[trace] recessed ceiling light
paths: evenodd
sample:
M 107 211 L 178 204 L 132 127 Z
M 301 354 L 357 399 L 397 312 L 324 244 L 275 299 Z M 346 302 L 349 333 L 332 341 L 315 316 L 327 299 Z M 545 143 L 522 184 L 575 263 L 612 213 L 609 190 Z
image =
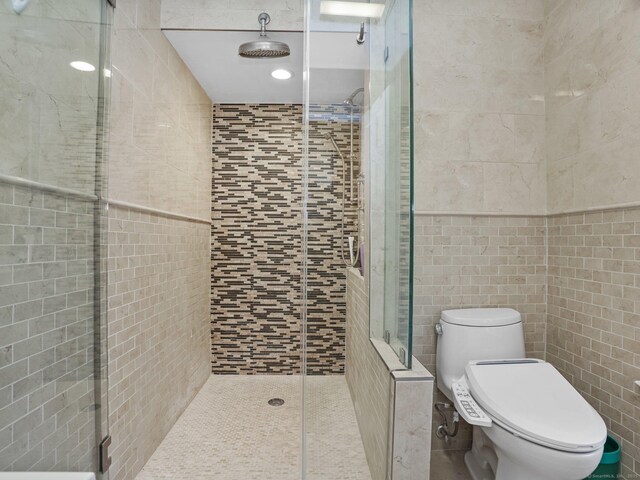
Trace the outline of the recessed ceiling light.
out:
M 95 71 L 95 67 L 92 65 L 86 62 L 82 61 L 74 61 L 70 63 L 70 66 L 75 69 L 84 72 L 91 72 Z
M 336 1 L 322 0 L 319 13 L 327 15 L 349 16 L 354 17 L 381 18 L 384 11 L 385 5 L 380 3 L 366 3 L 343 1 Z
M 293 76 L 292 72 L 289 71 L 285 69 L 277 69 L 273 71 L 272 70 L 271 75 L 272 77 L 279 80 L 285 80 L 289 79 Z

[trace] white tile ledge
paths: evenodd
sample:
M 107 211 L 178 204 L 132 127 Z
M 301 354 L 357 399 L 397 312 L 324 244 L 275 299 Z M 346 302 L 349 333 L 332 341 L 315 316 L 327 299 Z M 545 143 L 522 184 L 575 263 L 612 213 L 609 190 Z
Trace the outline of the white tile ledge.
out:
M 497 211 L 484 212 L 474 211 L 454 211 L 432 210 L 414 210 L 414 216 L 465 216 L 484 217 L 488 216 L 525 217 L 549 217 L 573 214 L 589 213 L 640 207 L 640 202 L 629 202 L 609 205 L 578 208 L 569 209 L 545 212 L 519 212 Z
M 168 211 L 144 206 L 112 199 L 108 199 L 109 206 L 112 206 L 134 210 L 145 213 L 154 214 L 175 219 L 207 224 L 211 224 L 212 223 L 211 219 L 205 219 L 193 216 L 186 215 Z
M 550 217 L 571 214 L 591 213 L 632 208 L 636 208 L 640 207 L 640 202 L 630 202 L 626 203 L 614 204 L 606 206 L 598 206 L 575 209 L 556 211 L 548 213 L 547 216 Z
M 412 358 L 412 368 L 409 370 L 399 370 L 391 372 L 393 377 L 397 381 L 434 381 L 435 378 L 431 372 L 425 368 L 417 358 L 414 355 Z
M 371 343 L 379 356 L 385 364 L 390 373 L 397 370 L 406 370 L 405 366 L 399 359 L 397 355 L 390 345 L 380 339 L 376 338 L 370 338 Z
M 90 472 L 10 472 L 0 473 L 0 480 L 95 480 L 95 474 Z
M 72 197 L 90 201 L 95 201 L 99 199 L 96 195 L 89 194 L 75 190 L 56 186 L 39 182 L 18 177 L 0 174 L 0 182 L 20 187 L 33 189 L 59 195 L 68 197 Z M 4 477 L 0 477 L 1 480 Z
M 544 217 L 548 215 L 546 213 L 534 212 L 527 213 L 525 212 L 506 212 L 502 211 L 494 212 L 461 211 L 439 211 L 419 210 L 414 211 L 414 215 L 419 216 L 497 216 L 520 217 Z

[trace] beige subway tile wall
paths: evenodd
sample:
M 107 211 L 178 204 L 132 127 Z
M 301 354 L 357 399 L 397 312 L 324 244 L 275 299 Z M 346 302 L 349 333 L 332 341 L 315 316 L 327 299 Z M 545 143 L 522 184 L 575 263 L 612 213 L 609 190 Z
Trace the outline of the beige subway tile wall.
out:
M 209 224 L 168 218 L 125 208 L 112 208 L 109 212 L 109 258 L 108 262 L 109 330 L 109 406 L 113 464 L 110 469 L 110 479 L 133 479 L 150 457 L 180 415 L 210 375 L 209 353 L 210 349 L 208 313 L 210 293 L 209 256 L 210 257 Z
M 441 311 L 446 309 L 476 307 L 513 307 L 522 313 L 525 333 L 525 343 L 527 354 L 533 357 L 544 358 L 545 350 L 545 338 L 546 230 L 544 217 L 434 216 L 420 215 L 415 217 L 414 330 L 414 355 L 430 372 L 435 372 L 436 337 L 434 328 L 440 317 Z
M 0 183 L 0 471 L 94 470 L 97 466 L 95 419 L 94 364 L 94 324 L 93 201 L 65 197 Z
M 368 293 L 365 280 L 355 268 L 349 268 L 346 273 L 347 310 L 346 315 L 346 366 L 345 375 L 353 403 L 372 480 L 385 480 L 387 471 L 388 446 L 392 379 L 387 366 L 372 344 L 369 335 L 369 312 Z
M 109 472 L 112 480 L 132 480 L 209 376 L 210 225 L 211 167 L 211 102 L 160 30 L 160 0 L 120 0 L 115 11 L 112 44 L 112 99 L 109 174 L 109 193 L 112 200 L 199 218 L 203 221 L 192 221 L 111 205 L 109 224 L 109 399 L 113 464 Z
M 549 247 L 547 357 L 571 382 L 604 418 L 610 431 L 621 440 L 623 456 L 622 461 L 625 479 L 640 474 L 640 416 L 639 391 L 634 382 L 640 380 L 640 208 L 551 216 L 548 229 Z
M 415 207 L 418 212 L 439 212 L 544 214 L 546 201 L 544 76 L 543 63 L 543 1 L 507 2 L 502 0 L 453 2 L 438 0 L 414 1 L 415 173 L 419 186 L 416 190 Z

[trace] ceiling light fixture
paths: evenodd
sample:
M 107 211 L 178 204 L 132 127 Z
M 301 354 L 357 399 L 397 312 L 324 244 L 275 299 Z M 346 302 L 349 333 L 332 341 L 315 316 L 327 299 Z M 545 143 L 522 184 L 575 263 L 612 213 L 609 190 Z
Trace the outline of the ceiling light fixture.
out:
M 344 1 L 336 1 L 322 0 L 320 7 L 320 14 L 329 15 L 374 18 L 381 18 L 385 8 L 385 4 L 373 3 L 364 3 Z
M 86 62 L 82 61 L 72 61 L 70 64 L 71 67 L 77 70 L 84 72 L 91 72 L 95 71 L 95 67 L 92 65 Z
M 292 72 L 289 71 L 285 69 L 277 69 L 273 71 L 272 70 L 271 75 L 272 77 L 279 80 L 286 80 L 290 79 L 293 75 Z

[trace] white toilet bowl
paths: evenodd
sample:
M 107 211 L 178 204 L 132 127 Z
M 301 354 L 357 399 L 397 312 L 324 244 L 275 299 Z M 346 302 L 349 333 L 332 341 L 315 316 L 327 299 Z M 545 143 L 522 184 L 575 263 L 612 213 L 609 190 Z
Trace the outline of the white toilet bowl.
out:
M 492 449 L 496 455 L 496 465 L 483 465 L 486 459 L 482 452 L 478 453 L 474 448 L 465 455 L 465 463 L 475 480 L 487 480 L 491 479 L 500 480 L 581 480 L 590 475 L 597 466 L 602 456 L 604 446 L 590 452 L 569 452 L 556 450 L 536 444 L 517 436 L 498 425 L 494 422 L 493 426 L 488 428 L 474 427 L 474 444 L 485 441 L 484 447 Z M 478 470 L 477 466 L 484 467 Z M 495 468 L 495 477 L 493 473 Z

